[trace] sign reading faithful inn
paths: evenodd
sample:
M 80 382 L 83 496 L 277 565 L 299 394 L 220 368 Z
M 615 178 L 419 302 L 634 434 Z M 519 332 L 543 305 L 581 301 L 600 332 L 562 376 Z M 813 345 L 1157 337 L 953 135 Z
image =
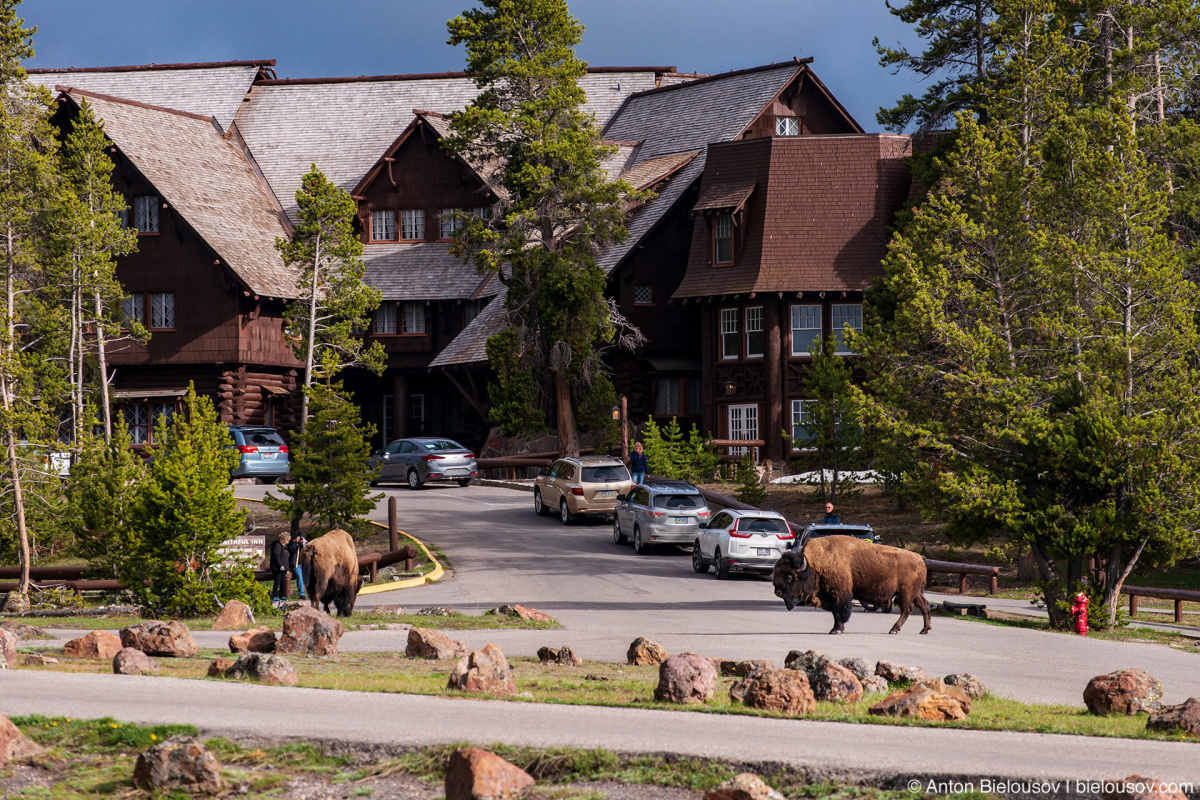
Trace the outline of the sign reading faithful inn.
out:
M 225 541 L 220 548 L 226 566 L 232 566 L 238 563 L 247 563 L 253 568 L 261 568 L 263 563 L 266 559 L 266 535 L 242 535 Z

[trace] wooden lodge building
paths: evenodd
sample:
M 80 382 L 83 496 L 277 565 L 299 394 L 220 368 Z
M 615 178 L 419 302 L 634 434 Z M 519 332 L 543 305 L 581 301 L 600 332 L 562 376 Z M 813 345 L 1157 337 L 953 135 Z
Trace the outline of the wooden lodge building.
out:
M 138 252 L 120 260 L 119 276 L 130 293 L 125 312 L 142 320 L 153 336 L 145 346 L 128 345 L 110 357 L 114 387 L 136 438 L 150 436 L 151 420 L 178 399 L 190 380 L 215 398 L 229 423 L 295 426 L 300 367 L 282 335 L 282 312 L 296 280 L 274 249 L 275 238 L 289 235 L 300 179 L 314 163 L 357 201 L 368 281 L 384 296 L 367 337 L 382 342 L 389 358 L 383 376 L 350 370 L 345 381 L 384 440 L 423 433 L 449 435 L 479 447 L 487 436 L 485 340 L 505 327 L 502 286 L 449 254 L 453 210 L 487 207 L 497 199 L 486 174 L 441 150 L 446 115 L 467 105 L 477 89 L 462 73 L 295 80 L 277 78 L 273 61 L 30 71 L 30 77 L 60 95 L 59 124 L 66 126 L 85 98 L 104 121 L 116 166 L 115 187 L 130 198 L 129 224 L 139 230 Z M 888 224 L 910 194 L 909 137 L 865 133 L 818 78 L 804 59 L 710 76 L 677 73 L 673 67 L 592 68 L 582 80 L 589 110 L 616 152 L 605 166 L 609 173 L 657 195 L 629 213 L 629 238 L 601 255 L 612 295 L 649 340 L 639 352 L 613 355 L 617 391 L 629 397 L 632 422 L 676 416 L 720 437 L 765 440 L 764 457 L 779 461 L 790 456 L 780 432 L 804 418 L 804 371 L 812 338 L 862 324 L 862 290 L 880 273 Z

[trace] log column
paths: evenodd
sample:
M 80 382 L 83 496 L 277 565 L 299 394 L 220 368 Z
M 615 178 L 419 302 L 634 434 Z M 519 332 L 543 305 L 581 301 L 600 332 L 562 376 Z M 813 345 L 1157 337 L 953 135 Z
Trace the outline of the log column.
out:
M 406 376 L 398 371 L 393 374 L 392 383 L 392 439 L 406 438 L 408 434 L 408 400 Z
M 699 301 L 700 307 L 701 330 L 700 334 L 701 346 L 701 433 L 705 435 L 720 436 L 717 427 L 716 400 L 717 392 L 716 381 L 713 315 L 716 313 L 713 304 Z
M 765 425 L 760 424 L 759 433 L 765 444 L 766 458 L 772 461 L 782 461 L 784 441 L 780 432 L 784 430 L 783 407 L 784 390 L 782 361 L 783 355 L 783 340 L 780 315 L 780 301 L 770 297 L 763 304 L 764 345 L 765 349 L 764 408 Z

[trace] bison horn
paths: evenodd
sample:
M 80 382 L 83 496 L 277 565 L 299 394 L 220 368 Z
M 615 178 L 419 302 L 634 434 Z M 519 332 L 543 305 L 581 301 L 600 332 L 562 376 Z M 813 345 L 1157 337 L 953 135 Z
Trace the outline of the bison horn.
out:
M 802 553 L 800 556 L 800 561 L 799 570 L 802 572 L 808 569 L 807 559 Z

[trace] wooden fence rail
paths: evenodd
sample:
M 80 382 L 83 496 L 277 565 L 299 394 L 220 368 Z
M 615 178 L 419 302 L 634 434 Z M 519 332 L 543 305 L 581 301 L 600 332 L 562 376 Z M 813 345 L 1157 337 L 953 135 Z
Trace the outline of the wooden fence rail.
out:
M 1001 568 L 994 566 L 941 561 L 929 559 L 925 559 L 927 574 L 940 573 L 959 574 L 959 594 L 965 594 L 967 575 L 978 575 L 990 577 L 989 593 L 995 595 L 998 591 L 998 580 Z
M 1174 623 L 1183 624 L 1183 602 L 1195 602 L 1200 603 L 1200 591 L 1130 586 L 1126 585 L 1122 587 L 1121 593 L 1129 596 L 1129 615 L 1133 618 L 1138 612 L 1138 597 L 1147 597 L 1174 601 Z

